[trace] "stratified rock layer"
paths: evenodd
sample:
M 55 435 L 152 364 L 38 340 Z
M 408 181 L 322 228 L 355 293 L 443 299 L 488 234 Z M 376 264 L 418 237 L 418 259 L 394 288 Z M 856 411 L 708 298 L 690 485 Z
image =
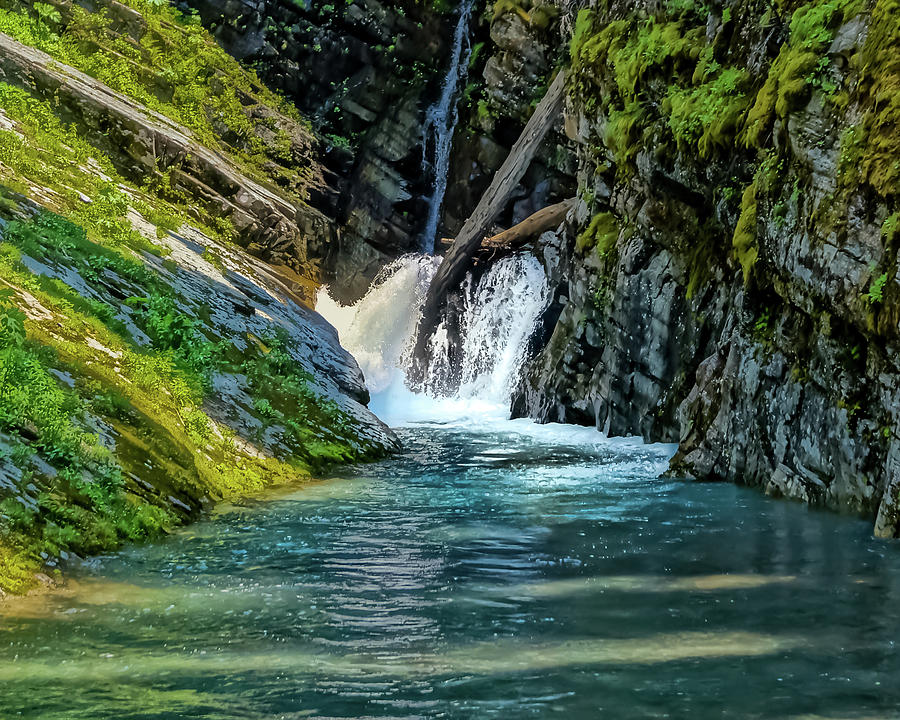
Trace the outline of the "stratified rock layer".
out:
M 285 93 L 316 126 L 325 139 L 324 161 L 331 190 L 312 195 L 312 203 L 334 219 L 339 231 L 338 241 L 311 248 L 311 254 L 322 259 L 325 276 L 335 294 L 348 301 L 359 299 L 379 270 L 392 259 L 419 248 L 425 205 L 432 183 L 424 158 L 425 109 L 436 95 L 448 61 L 447 41 L 455 18 L 417 2 L 362 0 L 334 5 L 293 3 L 280 0 L 230 0 L 224 3 L 205 0 L 191 0 L 183 5 L 196 9 L 222 46 L 240 60 L 256 67 L 269 86 Z

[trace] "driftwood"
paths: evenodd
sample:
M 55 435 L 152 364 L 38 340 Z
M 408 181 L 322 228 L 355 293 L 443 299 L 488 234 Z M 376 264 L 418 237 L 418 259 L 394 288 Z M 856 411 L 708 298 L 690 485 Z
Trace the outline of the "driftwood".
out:
M 486 231 L 503 208 L 530 164 L 546 134 L 558 119 L 563 105 L 565 73 L 561 71 L 554 80 L 488 188 L 447 253 L 429 288 L 418 329 L 414 353 L 413 382 L 423 377 L 426 364 L 428 341 L 438 322 L 446 295 L 460 285 L 471 264 L 473 254 L 481 245 Z
M 479 265 L 485 262 L 491 262 L 504 255 L 520 249 L 536 239 L 545 232 L 557 228 L 574 205 L 577 199 L 574 198 L 548 206 L 538 211 L 519 223 L 508 229 L 483 239 L 480 245 L 473 253 L 473 263 Z M 439 244 L 449 248 L 454 242 L 453 238 L 442 238 Z
M 574 205 L 577 199 L 573 198 L 546 207 L 533 214 L 521 222 L 498 234 L 484 239 L 481 244 L 483 248 L 519 248 L 549 230 L 556 229 L 563 221 L 568 213 Z

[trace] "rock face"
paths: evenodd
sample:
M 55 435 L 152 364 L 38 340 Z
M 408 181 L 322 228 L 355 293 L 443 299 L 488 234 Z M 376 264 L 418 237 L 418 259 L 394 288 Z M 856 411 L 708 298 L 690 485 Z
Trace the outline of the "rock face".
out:
M 676 477 L 729 480 L 763 488 L 767 493 L 876 518 L 877 535 L 898 536 L 898 465 L 900 362 L 897 344 L 900 294 L 896 249 L 900 117 L 888 91 L 900 78 L 896 57 L 900 44 L 896 2 L 878 0 L 862 11 L 850 3 L 790 3 L 756 21 L 748 3 L 661 10 L 656 4 L 611 2 L 606 9 L 580 13 L 572 45 L 567 130 L 581 144 L 579 182 L 582 203 L 555 241 L 568 250 L 550 260 L 561 312 L 548 341 L 532 361 L 514 404 L 515 412 L 542 420 L 590 423 L 613 435 L 633 435 L 680 444 L 669 471 Z
M 181 5 L 196 9 L 222 46 L 235 57 L 256 67 L 268 85 L 285 93 L 316 126 L 327 144 L 323 158 L 331 191 L 312 195 L 312 203 L 336 220 L 340 240 L 312 250 L 322 260 L 326 279 L 342 300 L 353 301 L 364 293 L 373 277 L 386 263 L 404 253 L 418 250 L 426 200 L 433 186 L 423 158 L 425 110 L 437 94 L 449 59 L 448 38 L 453 38 L 454 13 L 440 13 L 421 3 L 399 0 L 381 3 L 376 0 L 359 0 L 331 5 L 295 3 L 282 0 L 230 0 L 226 3 L 192 0 Z
M 30 7 L 0 2 L 0 25 L 28 44 L 0 35 L 0 330 L 0 592 L 22 593 L 71 557 L 106 552 L 126 542 L 151 538 L 195 517 L 221 499 L 241 497 L 275 483 L 302 481 L 334 463 L 376 459 L 398 447 L 396 437 L 367 409 L 368 391 L 357 363 L 340 345 L 335 330 L 308 307 L 317 280 L 308 241 L 334 224 L 302 200 L 319 176 L 311 131 L 293 112 L 215 45 L 198 23 L 181 24 L 167 6 L 103 4 L 102 16 L 61 0 L 37 18 Z M 183 93 L 165 90 L 176 79 Z M 265 137 L 248 140 L 251 130 Z
M 310 248 L 311 255 L 321 258 L 325 278 L 340 300 L 353 301 L 363 294 L 374 277 L 386 263 L 405 253 L 418 251 L 433 180 L 423 146 L 426 133 L 426 110 L 437 97 L 449 66 L 456 8 L 444 12 L 419 2 L 360 0 L 339 6 L 264 0 L 218 2 L 188 0 L 180 6 L 195 9 L 223 47 L 240 60 L 252 64 L 269 85 L 285 93 L 317 127 L 327 143 L 323 158 L 331 191 L 312 192 L 312 204 L 337 221 L 338 242 Z M 549 83 L 559 49 L 557 11 L 549 5 L 501 8 L 492 18 L 473 17 L 470 30 L 471 60 L 467 84 L 459 101 L 460 119 L 453 142 L 448 186 L 438 235 L 450 238 L 457 233 L 487 187 Z M 574 158 L 561 131 L 547 141 L 498 223 L 507 228 L 541 208 L 574 195 Z
M 537 3 L 534 7 L 498 3 L 491 8 L 491 15 L 475 28 L 473 38 L 476 43 L 469 77 L 470 83 L 461 102 L 461 119 L 455 139 L 448 188 L 443 209 L 441 231 L 445 237 L 455 237 L 490 184 L 553 78 L 556 61 L 560 59 L 561 42 L 556 7 Z M 574 147 L 559 127 L 547 137 L 497 222 L 499 227 L 508 228 L 547 206 L 573 196 L 576 188 Z

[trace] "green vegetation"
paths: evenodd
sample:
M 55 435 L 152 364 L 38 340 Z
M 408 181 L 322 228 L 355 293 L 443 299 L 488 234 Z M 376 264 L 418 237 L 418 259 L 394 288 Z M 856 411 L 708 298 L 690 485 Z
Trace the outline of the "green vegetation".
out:
M 105 247 L 90 240 L 85 230 L 53 213 L 41 213 L 28 220 L 12 219 L 0 234 L 0 278 L 9 289 L 0 307 L 0 438 L 5 460 L 23 471 L 22 487 L 30 482 L 38 488 L 33 506 L 0 492 L 0 544 L 14 552 L 0 576 L 0 589 L 22 591 L 22 573 L 32 578 L 44 558 L 65 552 L 94 553 L 151 536 L 184 519 L 173 512 L 167 499 L 171 495 L 193 503 L 204 497 L 223 498 L 254 491 L 272 482 L 307 476 L 310 468 L 358 457 L 354 425 L 331 400 L 321 397 L 287 351 L 287 338 L 280 334 L 239 354 L 231 344 L 207 340 L 203 323 L 186 311 L 170 286 L 125 247 Z M 278 460 L 246 455 L 232 440 L 233 432 L 209 418 L 203 407 L 216 373 L 244 373 L 252 402 L 267 427 L 283 426 L 283 454 Z M 79 291 L 49 275 L 33 276 L 24 261 L 27 256 L 74 274 L 86 285 Z M 139 346 L 125 325 L 125 317 L 150 339 L 149 347 Z M 25 293 L 40 317 L 28 318 L 17 308 Z M 114 450 L 100 441 L 93 427 L 103 427 L 116 438 Z M 153 484 L 140 486 L 130 479 L 149 477 Z M 58 380 L 60 376 L 72 377 L 71 386 Z
M 873 305 L 882 303 L 884 298 L 884 290 L 888 277 L 888 273 L 885 272 L 880 275 L 871 279 L 868 291 L 866 295 L 866 299 L 870 305 Z
M 861 79 L 860 83 L 866 102 L 863 123 L 863 134 L 866 139 L 859 170 L 861 179 L 867 182 L 882 196 L 900 195 L 900 23 L 897 19 L 900 14 L 900 0 L 878 0 L 872 10 L 870 26 L 864 46 L 853 62 L 860 68 Z
M 582 233 L 576 238 L 576 252 L 589 261 L 590 265 L 595 268 L 594 276 L 596 284 L 591 299 L 594 308 L 599 311 L 608 304 L 614 288 L 615 278 L 615 269 L 618 259 L 618 241 L 623 232 L 626 236 L 630 233 L 627 227 L 623 228 L 618 218 L 612 212 L 604 211 L 596 214 Z
M 177 197 L 162 182 L 146 186 L 143 199 L 126 195 L 122 189 L 126 184 L 110 160 L 83 139 L 75 127 L 63 123 L 52 110 L 50 104 L 33 97 L 23 90 L 0 82 L 0 111 L 15 123 L 15 130 L 0 130 L 0 181 L 12 189 L 27 195 L 34 184 L 52 191 L 54 208 L 85 228 L 105 244 L 112 246 L 128 245 L 154 252 L 159 252 L 134 229 L 125 216 L 129 205 L 161 229 L 177 230 L 188 211 L 185 200 Z M 203 226 L 210 236 L 222 238 L 230 234 L 228 223 L 218 222 L 219 231 Z
M 198 207 L 175 189 L 172 170 L 163 168 L 140 187 L 124 178 L 103 148 L 90 145 L 81 129 L 64 123 L 65 107 L 0 82 L 0 329 L 0 459 L 16 490 L 0 484 L 0 590 L 22 592 L 35 583 L 35 573 L 63 553 L 94 553 L 153 536 L 197 514 L 209 501 L 242 495 L 275 483 L 303 478 L 330 463 L 374 455 L 380 449 L 358 442 L 356 424 L 320 392 L 291 356 L 290 336 L 274 332 L 266 338 L 221 336 L 205 306 L 178 294 L 168 274 L 177 270 L 164 239 L 168 231 L 181 231 L 186 220 L 220 243 L 233 235 L 229 222 L 207 215 L 208 228 L 196 221 Z M 115 11 L 89 13 L 78 7 L 22 4 L 0 0 L 0 30 L 42 49 L 190 128 L 205 145 L 237 159 L 244 169 L 262 181 L 283 183 L 273 166 L 273 147 L 292 152 L 282 126 L 297 131 L 289 109 L 226 56 L 193 19 L 180 17 L 166 3 L 129 1 L 147 20 L 135 37 L 117 34 Z M 233 427 L 212 410 L 222 377 L 234 389 L 244 420 Z M 20 194 L 53 211 L 37 212 Z M 291 180 L 295 189 L 304 185 L 302 174 Z M 214 253 L 205 256 L 209 262 L 222 264 Z
M 900 230 L 900 210 L 888 216 L 882 225 L 881 233 L 881 237 L 884 242 L 886 247 L 890 248 L 894 248 L 897 237 L 898 230 Z
M 612 153 L 615 160 L 625 173 L 642 145 L 646 128 L 645 123 L 646 112 L 639 102 L 631 101 L 622 109 L 614 109 L 609 112 L 608 122 L 604 135 L 605 143 Z
M 257 78 L 227 55 L 193 17 L 180 15 L 169 4 L 147 0 L 125 0 L 124 4 L 139 11 L 147 23 L 137 39 L 114 31 L 115 19 L 113 10 L 88 11 L 74 4 L 66 7 L 64 18 L 54 7 L 11 0 L 0 0 L 0 30 L 25 44 L 36 47 L 190 129 L 201 143 L 235 157 L 247 173 L 264 184 L 273 182 L 302 194 L 307 180 L 303 167 L 288 169 L 279 165 L 291 160 L 291 140 L 285 128 L 297 126 L 311 130 L 287 102 L 264 88 Z M 272 111 L 253 114 L 253 107 L 263 103 Z M 263 142 L 263 137 L 275 137 L 275 142 Z
M 772 137 L 776 123 L 807 104 L 815 91 L 821 94 L 828 107 L 854 121 L 841 134 L 838 182 L 834 196 L 815 205 L 816 223 L 839 240 L 848 232 L 849 203 L 865 182 L 893 210 L 900 185 L 900 25 L 900 0 L 816 0 L 768 3 L 758 27 L 735 28 L 732 16 L 736 6 L 690 0 L 667 0 L 660 9 L 648 13 L 624 12 L 606 2 L 578 12 L 570 48 L 571 65 L 567 81 L 570 96 L 577 98 L 582 111 L 596 121 L 598 166 L 611 159 L 620 182 L 630 182 L 642 152 L 666 170 L 697 166 L 696 159 L 743 168 L 732 181 L 743 188 L 738 209 L 736 201 L 720 203 L 693 247 L 682 248 L 689 267 L 691 297 L 700 285 L 694 280 L 715 265 L 739 266 L 746 285 L 762 279 L 753 273 L 761 253 L 759 233 L 767 226 L 782 230 L 793 217 L 801 217 L 808 172 L 792 166 L 784 121 L 781 138 Z M 846 63 L 827 54 L 839 28 L 863 13 L 870 17 L 864 43 Z M 759 72 L 758 50 L 779 37 L 784 39 L 770 63 Z M 889 284 L 876 278 L 865 294 L 876 305 Z M 884 235 L 887 244 L 893 243 L 895 222 L 889 219 Z M 779 180 L 791 172 L 792 187 L 783 189 Z
M 542 3 L 538 1 L 534 2 L 530 0 L 496 0 L 491 9 L 490 23 L 494 22 L 506 13 L 514 13 L 518 15 L 528 24 L 540 30 L 547 30 L 558 17 L 561 10 L 552 4 Z
M 754 266 L 758 258 L 759 252 L 757 241 L 757 183 L 755 180 L 743 191 L 740 216 L 736 226 L 732 240 L 732 246 L 743 273 L 744 283 L 748 284 Z
M 829 86 L 823 75 L 830 62 L 822 54 L 832 40 L 837 26 L 860 12 L 864 5 L 860 0 L 821 0 L 805 4 L 796 10 L 791 17 L 789 29 L 790 35 L 770 69 L 765 82 L 748 114 L 744 138 L 748 146 L 763 147 L 767 141 L 775 117 L 784 117 L 808 99 L 810 91 L 817 86 L 832 91 L 837 88 Z
M 738 130 L 748 103 L 749 76 L 742 70 L 721 67 L 714 59 L 711 47 L 706 46 L 704 27 L 690 27 L 684 20 L 666 21 L 654 19 L 643 21 L 615 20 L 603 25 L 595 11 L 585 9 L 579 12 L 570 51 L 572 62 L 569 82 L 572 93 L 582 99 L 585 110 L 604 110 L 609 119 L 604 138 L 622 172 L 627 172 L 655 120 L 656 113 L 647 102 L 649 80 L 660 77 L 668 81 L 668 91 L 660 106 L 670 132 L 681 150 L 697 148 L 704 157 L 729 149 Z M 679 6 L 679 12 L 688 8 Z
M 50 347 L 26 339 L 25 315 L 6 300 L 0 308 L 0 430 L 10 438 L 4 460 L 22 468 L 27 478 L 33 474 L 32 457 L 37 456 L 55 468 L 54 478 L 38 493 L 33 505 L 23 504 L 18 498 L 8 497 L 0 502 L 0 515 L 5 519 L 2 541 L 9 546 L 27 548 L 16 565 L 9 559 L 8 575 L 0 573 L 0 588 L 21 592 L 27 580 L 25 569 L 40 567 L 40 553 L 55 557 L 62 551 L 97 552 L 117 546 L 122 540 L 138 540 L 154 535 L 174 521 L 170 511 L 141 501 L 124 492 L 125 483 L 122 470 L 110 451 L 76 421 L 87 410 L 76 393 L 63 389 L 49 370 L 55 359 Z
M 595 215 L 587 227 L 578 237 L 576 241 L 576 248 L 579 253 L 584 254 L 592 250 L 596 252 L 599 257 L 604 258 L 614 249 L 619 236 L 620 228 L 618 219 L 611 212 L 602 212 Z
M 247 376 L 255 398 L 254 402 L 264 419 L 264 428 L 280 425 L 284 427 L 285 451 L 319 469 L 331 463 L 351 460 L 355 455 L 347 440 L 355 435 L 351 422 L 333 401 L 310 390 L 311 375 L 297 369 L 296 363 L 287 351 L 288 339 L 283 333 L 276 333 L 263 340 L 264 353 L 246 360 L 240 368 Z
M 746 91 L 750 83 L 750 77 L 745 71 L 734 68 L 725 68 L 712 79 L 692 88 L 671 87 L 666 99 L 669 126 L 677 142 L 679 149 L 685 152 L 696 149 L 700 157 L 707 158 L 730 149 L 740 126 L 750 98 Z

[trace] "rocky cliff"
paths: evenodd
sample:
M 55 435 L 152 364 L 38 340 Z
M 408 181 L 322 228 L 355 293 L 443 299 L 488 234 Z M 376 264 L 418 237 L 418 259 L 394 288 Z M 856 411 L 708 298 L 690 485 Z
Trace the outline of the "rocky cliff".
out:
M 327 190 L 313 194 L 312 203 L 335 220 L 338 235 L 335 242 L 324 242 L 314 250 L 333 292 L 346 302 L 358 299 L 381 268 L 399 255 L 420 250 L 426 206 L 433 184 L 426 147 L 426 110 L 439 93 L 442 79 L 448 70 L 456 8 L 407 0 L 299 3 L 288 0 L 231 0 L 226 3 L 192 0 L 181 5 L 194 10 L 229 54 L 255 67 L 267 85 L 284 93 L 312 121 L 323 140 L 322 160 L 326 171 Z
M 216 2 L 185 0 L 179 6 L 194 10 L 227 52 L 255 67 L 269 86 L 284 92 L 313 123 L 322 138 L 327 191 L 313 191 L 311 203 L 335 220 L 337 240 L 316 246 L 314 254 L 321 259 L 324 276 L 339 299 L 350 302 L 360 297 L 383 266 L 400 255 L 421 250 L 428 203 L 434 193 L 434 139 L 428 111 L 438 100 L 452 63 L 454 26 L 464 4 L 361 0 L 338 5 L 270 0 Z M 550 3 L 503 2 L 474 5 L 463 36 L 459 85 L 450 105 L 459 107 L 437 237 L 454 237 L 499 167 L 566 53 L 559 41 L 559 10 Z M 544 206 L 575 194 L 574 155 L 561 131 L 549 139 L 498 222 L 507 227 Z
M 193 518 L 219 500 L 256 491 L 274 482 L 296 482 L 333 463 L 375 458 L 397 447 L 394 435 L 367 410 L 368 393 L 356 362 L 340 347 L 335 331 L 308 307 L 318 275 L 305 240 L 332 225 L 302 198 L 322 180 L 312 132 L 299 115 L 220 50 L 196 22 L 185 22 L 164 6 L 136 1 L 129 6 L 112 3 L 89 10 L 71 5 L 0 3 L 0 591 L 23 592 L 74 556 L 106 551 L 128 540 L 146 539 Z
M 475 43 L 468 84 L 461 99 L 461 120 L 455 139 L 447 192 L 442 215 L 442 230 L 446 237 L 455 237 L 500 167 L 553 78 L 554 73 L 566 60 L 565 46 L 560 40 L 560 11 L 554 4 L 539 2 L 500 2 L 486 4 L 485 12 L 472 30 Z M 497 222 L 500 227 L 509 227 L 550 204 L 574 196 L 576 187 L 574 146 L 563 134 L 561 122 L 558 129 L 547 137 Z
M 516 412 L 543 420 L 590 423 L 609 433 L 679 443 L 669 471 L 673 476 L 736 482 L 764 488 L 767 493 L 872 517 L 878 536 L 897 536 L 900 483 L 900 358 L 897 345 L 900 298 L 896 246 L 900 165 L 900 5 L 894 0 L 751 1 L 695 3 L 691 0 L 628 3 L 607 0 L 578 13 L 571 45 L 566 130 L 579 145 L 579 206 L 569 227 L 545 237 L 543 255 L 558 286 L 548 339 L 531 364 L 515 401 Z

